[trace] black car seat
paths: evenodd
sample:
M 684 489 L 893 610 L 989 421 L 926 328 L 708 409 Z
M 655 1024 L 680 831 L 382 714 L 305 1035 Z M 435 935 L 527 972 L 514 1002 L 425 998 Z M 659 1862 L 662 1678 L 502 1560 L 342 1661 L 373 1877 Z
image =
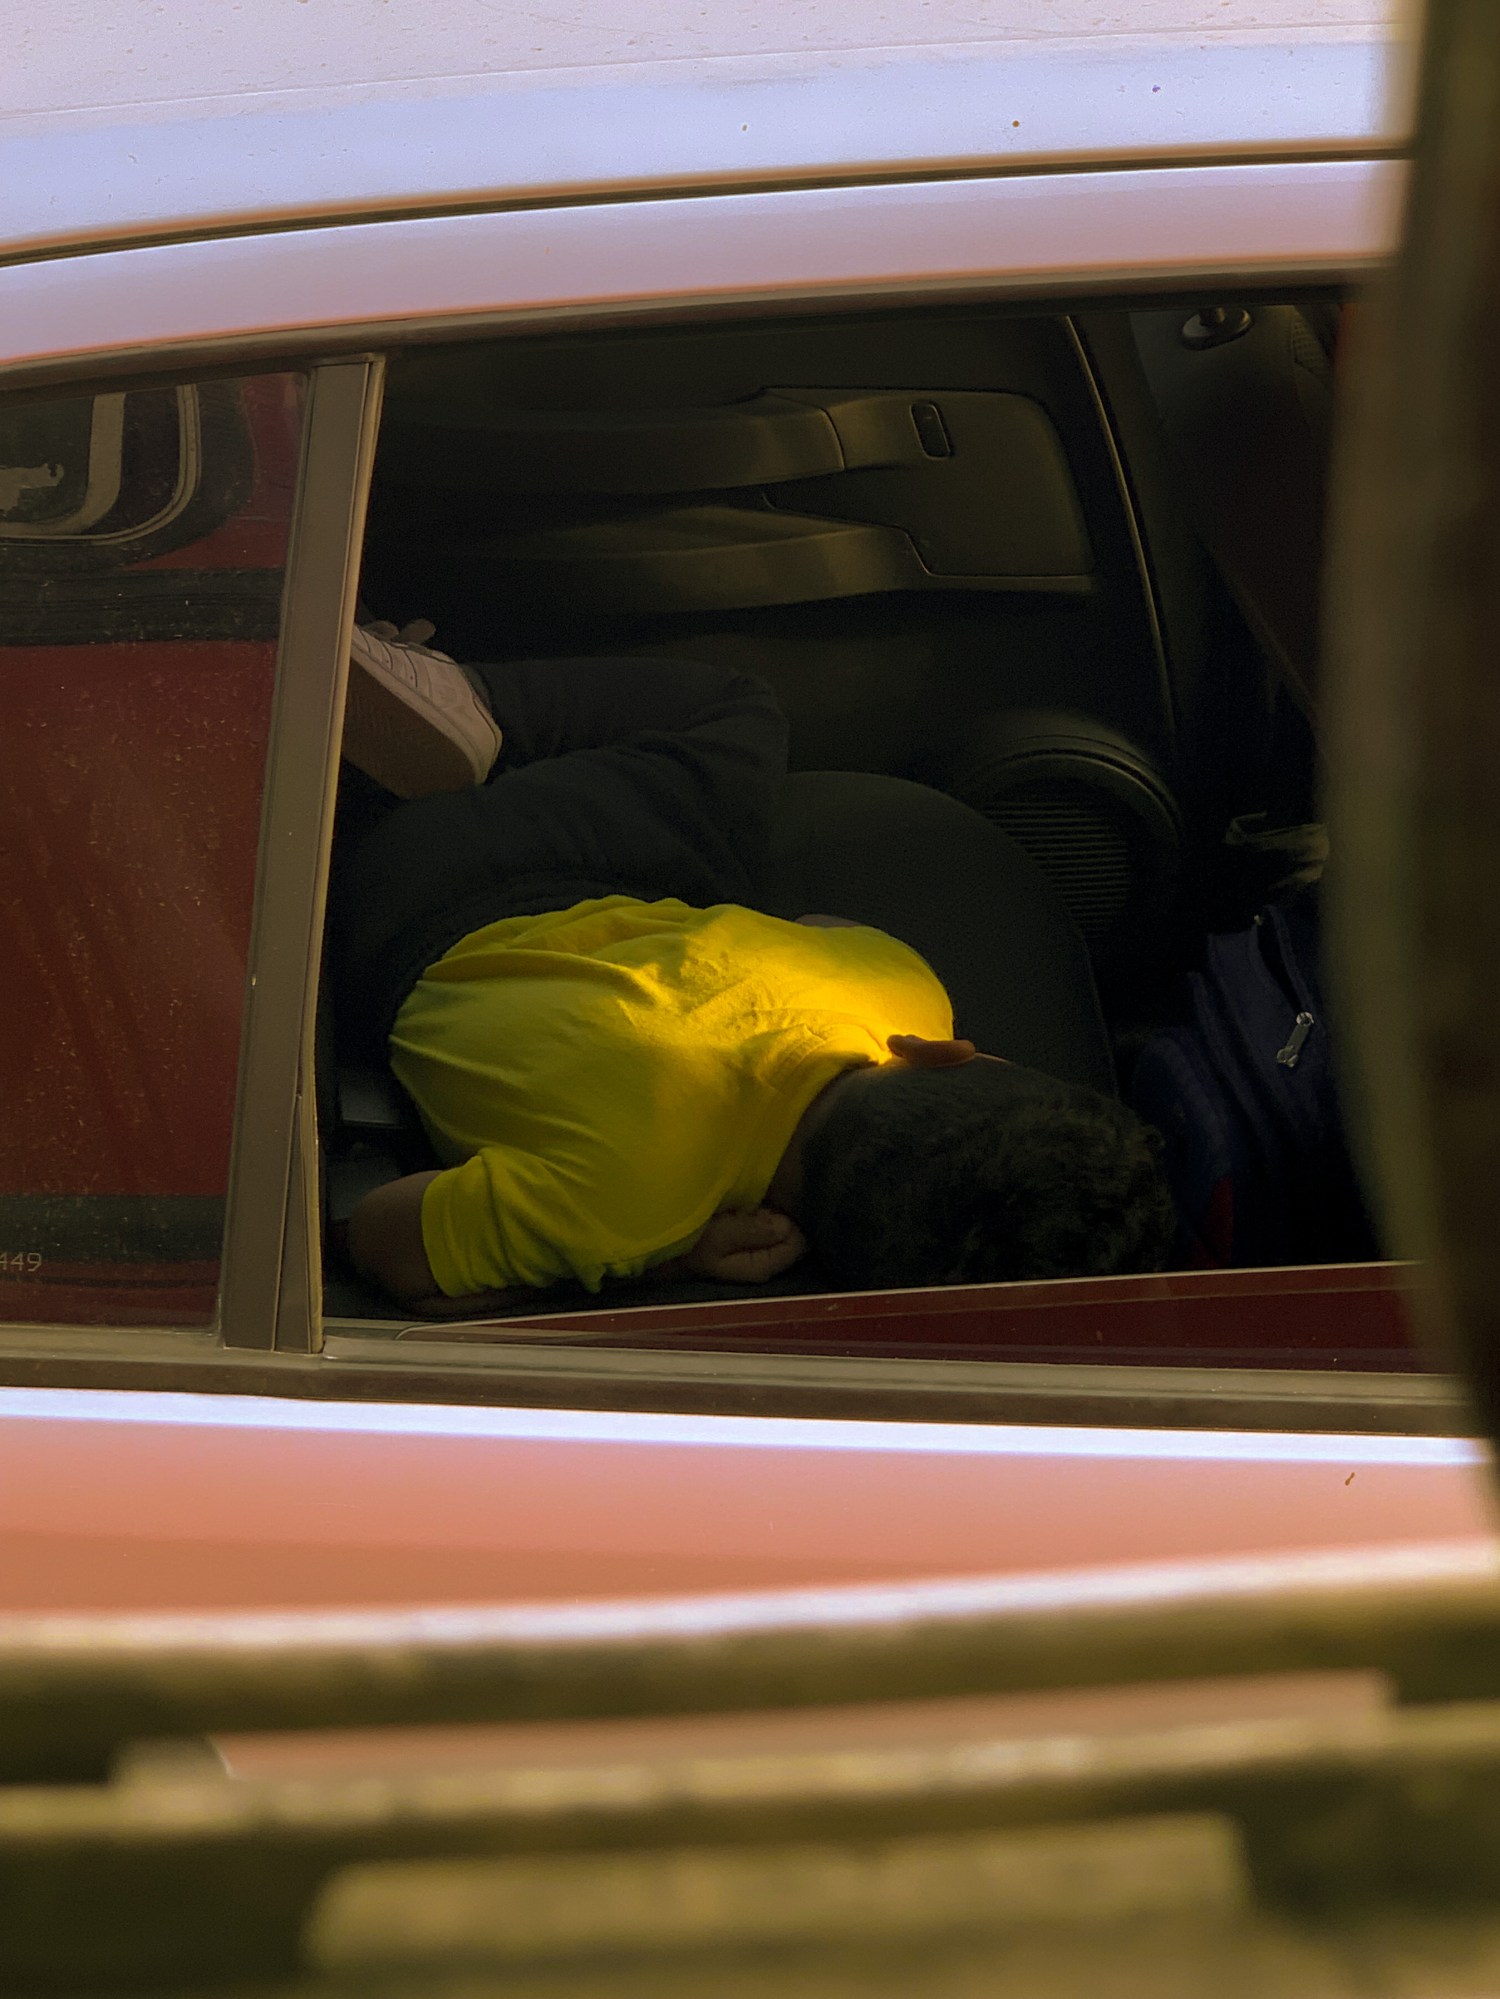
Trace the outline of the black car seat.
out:
M 1115 1088 L 1110 1049 L 1085 945 L 1065 906 L 1024 850 L 983 816 L 951 797 L 911 781 L 858 773 L 805 773 L 789 779 L 771 855 L 758 885 L 761 906 L 788 919 L 810 913 L 843 916 L 888 931 L 917 950 L 936 971 L 953 1001 L 956 1031 L 984 1050 L 1109 1093 Z
M 779 915 L 828 914 L 874 924 L 907 942 L 928 960 L 950 991 L 958 1030 L 986 1050 L 1107 1092 L 1115 1090 L 1111 1053 L 1086 949 L 1066 908 L 1023 850 L 978 813 L 947 796 L 914 782 L 861 773 L 805 773 L 791 777 L 760 885 L 761 906 Z M 410 1104 L 387 1071 L 341 1067 L 333 1091 L 320 1080 L 330 1223 L 337 1227 L 368 1188 L 433 1163 Z M 591 1302 L 585 1293 L 548 1294 L 547 1303 L 661 1303 L 746 1296 L 737 1286 L 670 1287 L 646 1278 Z M 343 1268 L 329 1271 L 324 1309 L 333 1316 L 390 1318 L 399 1313 Z M 807 1289 L 806 1275 L 794 1273 L 780 1289 Z M 325 979 L 323 1048 L 331 1032 Z
M 1134 336 L 1191 518 L 1280 682 L 1307 715 L 1315 713 L 1321 585 L 1334 410 L 1332 345 L 1337 314 L 1286 304 L 1224 304 L 1198 313 L 1152 311 L 1133 314 Z
M 1316 728 L 1319 604 L 1333 412 L 1333 352 L 1342 314 L 1332 296 L 1289 303 L 1255 299 L 1212 306 L 1084 313 L 1077 322 L 1130 473 L 1145 559 L 1152 573 L 1177 705 L 1180 796 L 1187 819 L 1189 931 L 1239 927 L 1317 838 L 1318 760 Z
M 1136 340 L 1194 521 L 1253 631 L 1299 701 L 1311 709 L 1318 671 L 1318 613 L 1334 408 L 1334 367 L 1325 324 L 1287 304 L 1243 304 L 1199 312 L 1141 312 L 1133 317 Z

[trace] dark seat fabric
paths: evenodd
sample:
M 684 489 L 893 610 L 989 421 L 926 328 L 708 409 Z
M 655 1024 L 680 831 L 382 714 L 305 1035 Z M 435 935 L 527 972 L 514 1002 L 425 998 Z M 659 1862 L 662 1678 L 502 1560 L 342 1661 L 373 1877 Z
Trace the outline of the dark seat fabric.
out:
M 904 779 L 849 772 L 796 773 L 787 781 L 768 860 L 756 884 L 757 901 L 768 912 L 792 918 L 811 913 L 846 917 L 884 929 L 921 953 L 946 986 L 954 1005 L 956 1030 L 984 1050 L 1111 1094 L 1116 1089 L 1112 1058 L 1086 947 L 1055 891 L 1018 845 L 981 814 L 940 792 Z
M 1246 313 L 1243 335 L 1196 346 L 1184 341 L 1182 311 L 1149 311 L 1133 315 L 1135 339 L 1169 452 L 1177 465 L 1188 512 L 1256 639 L 1299 705 L 1310 714 L 1316 707 L 1324 542 L 1334 423 L 1334 364 L 1316 318 L 1291 305 L 1263 304 Z M 1336 320 L 1325 329 L 1331 342 Z

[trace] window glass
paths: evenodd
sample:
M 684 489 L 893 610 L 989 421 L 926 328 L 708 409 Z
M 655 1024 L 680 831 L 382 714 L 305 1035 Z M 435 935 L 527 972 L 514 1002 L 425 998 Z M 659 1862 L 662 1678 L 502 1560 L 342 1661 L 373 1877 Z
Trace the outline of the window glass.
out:
M 182 386 L 158 386 L 0 405 L 0 825 L 0 898 L 7 934 L 0 1018 L 0 1319 L 69 1323 L 204 1324 L 212 1318 L 217 1288 L 271 701 L 304 406 L 305 378 L 284 373 Z

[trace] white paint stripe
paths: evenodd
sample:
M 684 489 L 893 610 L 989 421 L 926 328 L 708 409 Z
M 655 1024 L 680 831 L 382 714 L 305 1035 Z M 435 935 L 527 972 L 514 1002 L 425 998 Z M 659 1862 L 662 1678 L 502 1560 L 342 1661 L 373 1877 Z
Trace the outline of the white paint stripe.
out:
M 882 1422 L 420 1404 L 315 1402 L 268 1397 L 95 1390 L 0 1388 L 0 1422 L 94 1423 L 341 1435 L 472 1438 L 497 1441 L 704 1447 L 716 1449 L 807 1450 L 1002 1457 L 1411 1466 L 1478 1466 L 1488 1457 L 1478 1442 L 1444 1437 Z
M 291 346 L 331 331 L 384 344 L 404 324 L 483 324 L 510 316 L 735 303 L 930 295 L 977 286 L 986 292 L 1045 298 L 1058 284 L 1176 286 L 1230 273 L 1291 283 L 1303 275 L 1364 269 L 1394 245 L 1405 173 L 1398 163 L 1353 160 L 1041 174 L 1011 178 L 809 189 L 387 221 L 129 249 L 0 268 L 0 366 L 94 362 L 147 350 L 156 366 L 177 351 L 254 340 Z
M 1302 29 L 1283 38 L 1057 41 L 875 49 L 567 71 L 394 79 L 330 88 L 308 69 L 303 89 L 58 110 L 50 89 L 30 116 L 0 116 L 0 237 L 6 255 L 168 234 L 199 235 L 237 227 L 525 200 L 550 201 L 813 178 L 901 177 L 914 171 L 966 172 L 1117 159 L 1375 149 L 1403 139 L 1409 126 L 1407 52 L 1374 29 L 1323 35 Z M 110 78 L 122 74 L 110 39 Z

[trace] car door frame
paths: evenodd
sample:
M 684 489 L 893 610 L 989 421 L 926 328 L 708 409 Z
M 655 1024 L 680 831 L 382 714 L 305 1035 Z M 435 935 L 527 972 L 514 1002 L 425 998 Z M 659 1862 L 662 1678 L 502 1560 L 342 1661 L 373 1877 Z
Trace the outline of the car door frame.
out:
M 0 1379 L 106 1382 L 170 1364 L 176 1383 L 397 1399 L 564 1401 L 613 1406 L 1054 1421 L 1067 1409 L 1098 1421 L 1183 1422 L 1187 1409 L 1240 1427 L 1452 1430 L 1458 1404 L 1444 1381 L 1379 1373 L 1125 1366 L 593 1348 L 537 1333 L 486 1345 L 402 1347 L 399 1324 L 342 1323 L 323 1336 L 312 1041 L 348 638 L 377 416 L 381 349 L 415 340 L 737 312 L 787 312 L 972 298 L 1074 300 L 1343 283 L 1369 275 L 1390 252 L 1405 173 L 1399 160 L 1344 158 L 972 176 L 443 213 L 372 222 L 309 217 L 304 225 L 0 263 L 0 391 L 74 378 L 278 365 L 311 366 L 312 390 L 286 597 L 255 914 L 219 1325 L 210 1337 L 96 1333 L 81 1343 L 55 1329 L 7 1327 L 0 1336 Z

